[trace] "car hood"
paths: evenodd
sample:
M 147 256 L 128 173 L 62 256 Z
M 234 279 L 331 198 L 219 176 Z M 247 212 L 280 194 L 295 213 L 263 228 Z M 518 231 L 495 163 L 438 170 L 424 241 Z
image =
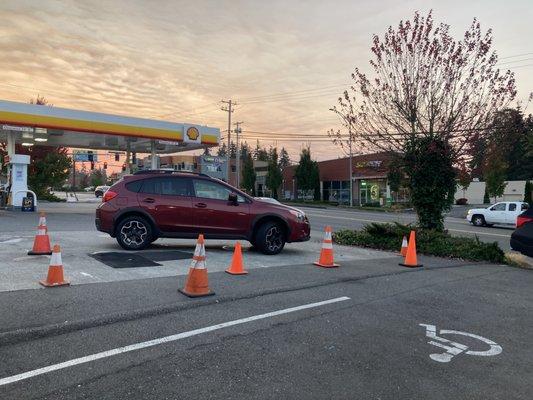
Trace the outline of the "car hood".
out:
M 260 199 L 254 199 L 255 202 L 260 202 L 261 204 L 265 204 L 274 209 L 289 211 L 291 210 L 299 212 L 305 214 L 305 212 L 297 208 L 283 204 L 276 204 L 271 202 L 259 200 Z
M 469 209 L 468 212 L 470 214 L 481 212 L 483 212 L 487 210 L 487 208 L 472 208 L 474 209 Z

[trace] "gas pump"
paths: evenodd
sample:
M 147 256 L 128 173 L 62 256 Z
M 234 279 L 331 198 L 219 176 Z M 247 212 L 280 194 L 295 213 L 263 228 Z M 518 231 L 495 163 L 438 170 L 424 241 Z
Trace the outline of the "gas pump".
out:
M 28 166 L 30 163 L 30 156 L 18 154 L 14 154 L 9 157 L 10 171 L 10 188 L 11 206 L 18 208 L 22 207 L 23 203 L 23 198 L 27 196 L 28 187 L 27 184 L 27 174 Z

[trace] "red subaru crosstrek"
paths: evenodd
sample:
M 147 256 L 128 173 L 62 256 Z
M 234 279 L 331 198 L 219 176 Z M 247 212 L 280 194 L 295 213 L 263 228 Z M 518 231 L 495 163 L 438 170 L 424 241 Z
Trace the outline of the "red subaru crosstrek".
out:
M 113 185 L 104 195 L 101 204 L 97 207 L 95 223 L 98 230 L 107 233 L 116 238 L 121 247 L 128 250 L 140 250 L 159 238 L 196 238 L 201 232 L 206 238 L 217 239 L 245 239 L 264 254 L 277 254 L 282 250 L 286 242 L 308 241 L 310 237 L 310 225 L 305 213 L 295 208 L 256 199 L 221 181 L 203 174 L 160 170 L 146 170 L 127 176 Z

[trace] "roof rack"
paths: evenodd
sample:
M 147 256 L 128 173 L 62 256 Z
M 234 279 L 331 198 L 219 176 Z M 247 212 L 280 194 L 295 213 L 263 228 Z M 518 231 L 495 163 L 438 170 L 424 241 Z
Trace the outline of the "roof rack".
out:
M 200 176 L 209 177 L 209 175 L 202 173 L 201 173 L 189 171 L 171 170 L 160 169 L 156 170 L 141 170 L 137 171 L 132 175 L 147 175 L 168 174 L 188 174 Z

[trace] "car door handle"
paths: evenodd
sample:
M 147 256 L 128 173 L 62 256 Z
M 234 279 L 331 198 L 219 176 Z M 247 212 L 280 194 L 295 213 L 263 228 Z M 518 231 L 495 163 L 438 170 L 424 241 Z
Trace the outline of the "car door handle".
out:
M 197 203 L 196 202 L 195 207 L 200 208 L 205 208 L 208 206 L 204 203 Z
M 151 198 L 146 198 L 142 200 L 143 202 L 148 203 L 154 203 L 155 201 L 155 199 Z

